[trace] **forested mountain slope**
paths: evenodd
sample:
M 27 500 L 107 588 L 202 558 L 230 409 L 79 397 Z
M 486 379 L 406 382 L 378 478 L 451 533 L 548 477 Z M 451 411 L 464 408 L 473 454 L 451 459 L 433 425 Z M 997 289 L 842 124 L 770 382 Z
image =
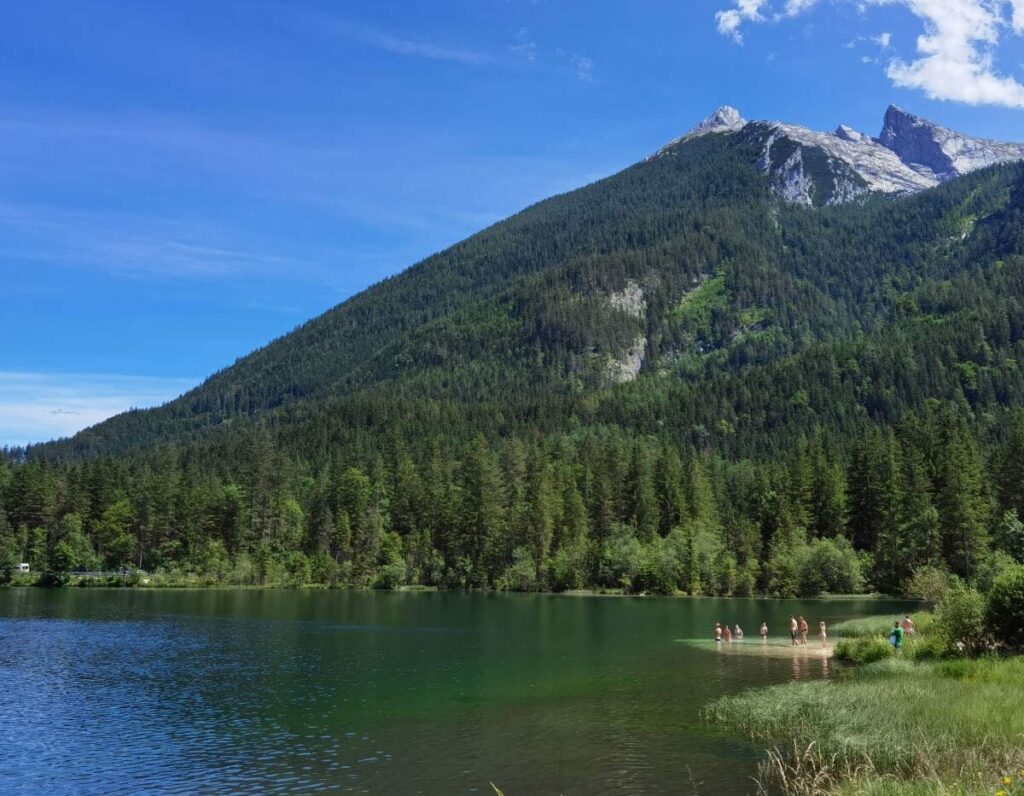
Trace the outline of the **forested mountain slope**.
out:
M 1007 556 L 1024 556 L 1024 426 L 1013 410 L 1024 396 L 1024 165 L 1010 162 L 958 177 L 913 195 L 893 197 L 867 192 L 841 204 L 788 202 L 763 158 L 766 128 L 753 122 L 684 138 L 667 151 L 596 184 L 540 203 L 364 292 L 221 372 L 187 395 L 159 409 L 127 413 L 67 440 L 32 448 L 0 466 L 0 548 L 45 570 L 127 562 L 241 582 L 321 580 L 392 586 L 412 582 L 456 587 L 571 588 L 585 585 L 717 593 L 810 593 L 871 587 L 901 592 L 915 571 L 948 570 L 981 578 Z M 834 156 L 801 143 L 804 173 L 818 163 L 835 175 Z

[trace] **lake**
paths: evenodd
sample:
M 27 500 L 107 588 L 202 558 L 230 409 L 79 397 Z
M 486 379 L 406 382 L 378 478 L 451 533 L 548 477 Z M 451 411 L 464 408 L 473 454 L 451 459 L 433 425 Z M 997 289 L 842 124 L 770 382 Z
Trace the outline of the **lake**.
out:
M 788 635 L 789 613 L 806 614 L 815 636 L 817 622 L 910 610 L 911 603 L 872 600 L 795 601 L 260 590 L 206 591 L 0 588 L 0 790 L 17 793 L 356 792 L 395 794 L 492 794 L 491 781 L 507 794 L 747 793 L 762 749 L 704 725 L 701 708 L 720 694 L 791 679 L 830 677 L 831 662 L 735 655 L 681 644 L 680 639 L 710 637 L 715 620 L 744 626 L 751 645 L 763 619 L 774 637 Z

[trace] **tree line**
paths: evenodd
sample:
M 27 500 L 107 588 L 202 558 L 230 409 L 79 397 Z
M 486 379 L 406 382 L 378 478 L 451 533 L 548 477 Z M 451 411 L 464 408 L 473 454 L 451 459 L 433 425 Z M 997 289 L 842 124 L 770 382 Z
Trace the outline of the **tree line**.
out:
M 252 584 L 309 583 L 391 588 L 413 584 L 459 589 L 558 590 L 597 588 L 632 592 L 785 596 L 864 592 L 908 593 L 922 573 L 942 571 L 973 581 L 1010 559 L 1024 560 L 1024 411 L 1006 416 L 1004 439 L 987 445 L 961 407 L 932 400 L 921 412 L 909 412 L 892 428 L 869 424 L 842 445 L 823 432 L 797 442 L 786 456 L 769 462 L 736 461 L 607 425 L 559 435 L 515 436 L 491 442 L 480 434 L 456 450 L 438 440 L 415 453 L 396 437 L 359 460 L 338 455 L 316 468 L 289 455 L 264 425 L 254 424 L 232 472 L 207 466 L 189 449 L 168 448 L 140 460 L 104 459 L 65 465 L 5 461 L 0 467 L 0 568 L 23 562 L 57 577 L 79 569 L 132 567 L 210 582 Z

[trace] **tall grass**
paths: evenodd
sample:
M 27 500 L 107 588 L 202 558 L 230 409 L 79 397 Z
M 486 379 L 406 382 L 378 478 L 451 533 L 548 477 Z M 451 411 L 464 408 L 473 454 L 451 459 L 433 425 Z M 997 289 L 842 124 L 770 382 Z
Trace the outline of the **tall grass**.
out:
M 892 630 L 894 622 L 902 620 L 903 615 L 877 615 L 868 617 L 849 620 L 835 624 L 830 629 L 830 634 L 839 638 L 870 637 L 874 636 L 887 638 Z M 918 634 L 928 634 L 931 630 L 933 623 L 933 614 L 926 612 L 919 612 L 911 615 Z
M 924 664 L 892 659 L 862 667 L 849 680 L 793 683 L 719 699 L 706 710 L 710 720 L 746 732 L 759 741 L 787 746 L 787 754 L 775 750 L 762 768 L 762 785 L 789 794 L 844 793 L 993 793 L 1001 773 L 1019 771 L 1024 762 L 1024 658 L 969 660 Z

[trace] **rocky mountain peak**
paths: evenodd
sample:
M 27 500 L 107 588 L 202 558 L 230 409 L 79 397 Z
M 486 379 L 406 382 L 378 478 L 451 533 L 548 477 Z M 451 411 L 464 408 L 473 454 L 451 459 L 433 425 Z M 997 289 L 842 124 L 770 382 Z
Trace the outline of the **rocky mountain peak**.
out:
M 673 139 L 655 153 L 649 156 L 648 160 L 667 154 L 684 141 L 711 133 L 722 132 L 735 132 L 741 130 L 747 123 L 738 110 L 731 106 L 726 105 L 719 108 L 709 116 L 703 119 L 685 135 Z
M 776 193 L 787 202 L 812 205 L 845 203 L 868 193 L 906 195 L 930 188 L 955 177 L 998 163 L 1024 159 L 1024 144 L 1003 142 L 971 137 L 951 130 L 892 105 L 886 110 L 882 132 L 877 139 L 842 124 L 832 133 L 818 132 L 802 126 L 776 122 L 747 122 L 735 107 L 723 106 L 701 121 L 686 134 L 670 142 L 652 157 L 676 154 L 688 140 L 711 133 L 733 133 L 761 150 L 756 165 L 772 179 Z
M 743 127 L 746 123 L 740 112 L 734 107 L 726 105 L 721 107 L 690 130 L 686 137 L 693 137 L 714 132 L 734 131 Z
M 906 164 L 920 173 L 930 173 L 937 181 L 945 181 L 969 172 L 997 163 L 1024 158 L 1024 145 L 971 137 L 957 132 L 910 113 L 891 104 L 885 113 L 883 128 L 877 142 L 895 153 Z
M 845 141 L 854 142 L 860 142 L 869 140 L 868 136 L 846 125 L 839 125 L 834 134 L 837 137 Z

